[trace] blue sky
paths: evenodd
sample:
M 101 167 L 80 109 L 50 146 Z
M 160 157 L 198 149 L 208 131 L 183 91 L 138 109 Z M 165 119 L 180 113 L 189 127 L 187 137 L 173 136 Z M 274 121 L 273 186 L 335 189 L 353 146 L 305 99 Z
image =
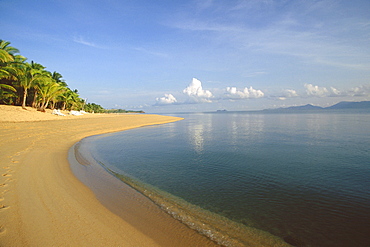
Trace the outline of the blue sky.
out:
M 210 111 L 219 109 L 236 110 L 250 110 L 308 104 L 327 106 L 344 100 L 355 101 L 370 100 L 370 0 L 341 1 L 337 0 L 296 0 L 288 1 L 258 0 L 198 1 L 108 0 L 104 1 L 92 0 L 0 0 L 1 15 L 0 22 L 0 39 L 10 41 L 12 46 L 18 48 L 23 56 L 47 67 L 47 70 L 61 73 L 71 89 L 78 89 L 81 97 L 107 108 L 142 109 L 147 112 Z

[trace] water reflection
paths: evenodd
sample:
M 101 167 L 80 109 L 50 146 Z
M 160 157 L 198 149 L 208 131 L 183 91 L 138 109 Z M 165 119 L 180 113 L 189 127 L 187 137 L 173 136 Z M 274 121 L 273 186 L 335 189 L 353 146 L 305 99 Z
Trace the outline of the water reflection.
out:
M 127 174 L 146 182 L 201 207 L 247 225 L 268 231 L 285 239 L 295 239 L 310 246 L 369 246 L 368 233 L 361 222 L 369 222 L 369 181 L 370 172 L 368 164 L 369 156 L 369 129 L 370 115 L 334 114 L 267 114 L 222 113 L 218 114 L 196 114 L 180 115 L 186 119 L 175 123 L 128 131 L 122 134 L 114 134 L 106 141 L 101 137 L 100 153 L 108 163 Z
M 199 154 L 203 153 L 204 149 L 205 139 L 206 132 L 208 137 L 212 140 L 212 130 L 213 126 L 212 115 L 204 114 L 199 114 L 196 119 L 192 119 L 191 123 L 187 125 L 187 133 L 188 139 L 194 150 Z

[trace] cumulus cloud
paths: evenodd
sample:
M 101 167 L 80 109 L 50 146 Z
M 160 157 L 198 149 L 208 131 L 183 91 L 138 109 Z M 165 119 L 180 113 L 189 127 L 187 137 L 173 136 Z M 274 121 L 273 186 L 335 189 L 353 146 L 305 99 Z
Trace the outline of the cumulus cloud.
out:
M 370 94 L 370 85 L 368 86 L 364 86 L 356 87 L 351 89 L 348 94 L 351 96 L 369 96 Z
M 328 89 L 325 87 L 313 86 L 315 85 L 309 84 L 304 84 L 305 89 L 308 96 L 324 97 L 327 96 L 334 97 L 339 96 L 343 96 L 343 93 L 337 89 L 333 87 L 331 87 Z
M 243 90 L 239 90 L 235 87 L 227 87 L 226 90 L 226 95 L 228 98 L 235 99 L 243 99 L 256 98 L 260 98 L 264 96 L 264 93 L 260 90 L 253 89 L 252 85 L 250 88 L 245 87 Z
M 295 90 L 291 89 L 286 89 L 288 90 L 284 90 L 283 95 L 283 96 L 288 98 L 288 97 L 290 98 L 299 96 L 297 92 Z
M 340 91 L 333 87 L 330 87 L 330 96 L 339 96 L 343 94 L 340 92 Z
M 307 95 L 312 96 L 316 96 L 321 97 L 325 96 L 328 92 L 328 90 L 324 87 L 314 86 L 311 84 L 304 84 L 304 86 L 306 90 Z
M 287 98 L 291 98 L 298 97 L 299 95 L 295 90 L 291 89 L 288 89 L 284 90 L 279 96 L 275 96 L 280 100 L 286 100 Z M 272 97 L 274 97 L 273 95 Z
M 156 104 L 159 105 L 164 105 L 173 104 L 177 102 L 177 99 L 171 94 L 165 94 L 165 96 L 164 97 L 156 98 Z
M 213 97 L 212 93 L 210 91 L 206 90 L 203 89 L 202 86 L 201 82 L 198 79 L 194 78 L 193 78 L 191 83 L 188 86 L 188 87 L 183 90 L 183 93 L 189 96 L 192 101 L 197 102 L 213 102 L 209 99 Z

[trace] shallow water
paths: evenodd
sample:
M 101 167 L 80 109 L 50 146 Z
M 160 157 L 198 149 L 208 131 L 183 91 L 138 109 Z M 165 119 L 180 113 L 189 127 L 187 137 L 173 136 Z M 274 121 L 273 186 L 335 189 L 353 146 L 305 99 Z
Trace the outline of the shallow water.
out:
M 313 114 L 261 114 L 239 113 L 204 113 L 202 114 L 180 114 L 185 120 L 168 124 L 137 129 L 90 138 L 88 144 L 95 159 L 110 171 L 140 190 L 170 213 L 184 221 L 189 221 L 204 217 L 208 219 L 207 224 L 213 224 L 223 234 L 232 236 L 247 235 L 257 229 L 263 231 L 251 234 L 264 238 L 264 231 L 273 234 L 296 246 L 370 246 L 370 114 L 323 113 Z M 200 221 L 195 228 L 200 232 L 204 221 Z M 212 230 L 203 229 L 205 235 Z

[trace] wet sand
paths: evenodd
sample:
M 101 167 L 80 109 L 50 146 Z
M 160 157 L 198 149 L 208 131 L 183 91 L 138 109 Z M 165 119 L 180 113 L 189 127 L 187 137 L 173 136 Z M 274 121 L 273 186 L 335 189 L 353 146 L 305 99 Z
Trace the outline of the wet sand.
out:
M 0 106 L 0 246 L 173 246 L 174 240 L 177 246 L 211 246 L 215 244 L 162 212 L 158 214 L 153 204 L 140 194 L 128 187 L 122 188 L 122 202 L 127 205 L 140 202 L 141 207 L 127 206 L 135 212 L 135 216 L 121 208 L 112 208 L 108 209 L 97 199 L 95 194 L 72 173 L 68 160 L 68 151 L 72 146 L 83 138 L 88 136 L 130 129 L 147 125 L 160 124 L 181 120 L 178 118 L 145 114 L 141 115 L 129 114 L 122 115 L 90 114 L 82 116 L 74 116 L 62 117 L 53 115 L 49 112 L 45 113 L 36 112 L 32 109 L 25 111 L 17 107 Z M 124 213 L 121 217 L 113 212 L 116 210 Z M 110 176 L 109 181 L 115 181 Z

